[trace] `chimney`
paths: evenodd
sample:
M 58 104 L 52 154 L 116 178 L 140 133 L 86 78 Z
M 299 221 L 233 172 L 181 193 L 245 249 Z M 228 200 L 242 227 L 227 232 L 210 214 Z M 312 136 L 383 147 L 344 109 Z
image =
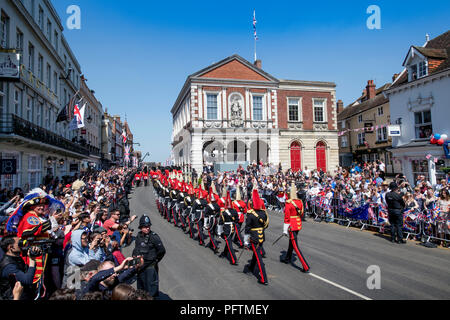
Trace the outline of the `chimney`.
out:
M 375 85 L 373 80 L 369 80 L 368 83 L 367 87 L 366 85 L 367 100 L 373 99 L 375 97 L 376 93 L 376 85 Z
M 257 59 L 254 63 L 254 64 L 257 68 L 262 69 L 262 61 L 259 59 Z
M 394 81 L 398 78 L 399 74 L 397 73 L 395 73 L 392 78 L 392 82 L 396 82 Z
M 338 100 L 337 105 L 337 114 L 341 113 L 344 109 L 344 105 L 342 100 Z

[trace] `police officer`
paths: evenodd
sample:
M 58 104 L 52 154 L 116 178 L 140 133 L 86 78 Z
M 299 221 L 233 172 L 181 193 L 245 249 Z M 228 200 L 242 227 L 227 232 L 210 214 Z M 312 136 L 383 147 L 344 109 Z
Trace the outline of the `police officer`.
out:
M 152 224 L 148 216 L 145 215 L 140 218 L 139 227 L 140 231 L 135 240 L 135 247 L 133 251 L 133 257 L 142 256 L 145 263 L 138 273 L 137 288 L 142 289 L 146 291 L 154 297 L 159 297 L 159 287 L 158 264 L 165 255 L 166 251 L 162 242 L 158 235 L 150 230 Z
M 403 239 L 402 229 L 403 225 L 403 212 L 405 208 L 405 203 L 403 199 L 403 195 L 399 191 L 398 185 L 393 181 L 389 186 L 390 192 L 386 194 L 385 199 L 388 207 L 389 221 L 391 228 L 391 242 L 393 243 L 398 242 L 396 243 L 402 244 L 406 243 Z

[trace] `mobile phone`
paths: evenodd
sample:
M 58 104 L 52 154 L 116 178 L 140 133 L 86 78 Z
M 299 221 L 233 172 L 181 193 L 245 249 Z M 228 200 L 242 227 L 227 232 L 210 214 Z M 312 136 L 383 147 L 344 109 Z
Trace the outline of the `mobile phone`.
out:
M 137 257 L 139 258 L 134 258 L 134 259 L 127 262 L 128 266 L 135 266 L 139 264 L 141 260 L 141 258 Z

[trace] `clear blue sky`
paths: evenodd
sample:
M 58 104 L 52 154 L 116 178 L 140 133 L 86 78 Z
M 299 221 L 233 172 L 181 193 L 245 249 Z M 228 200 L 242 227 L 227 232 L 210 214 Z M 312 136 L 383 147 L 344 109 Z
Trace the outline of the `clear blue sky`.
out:
M 136 141 L 140 143 L 142 153 L 151 152 L 151 161 L 164 161 L 170 154 L 172 122 L 170 111 L 188 75 L 234 54 L 238 54 L 252 62 L 254 49 L 252 18 L 255 8 L 258 22 L 258 55 L 265 71 L 280 79 L 331 81 L 337 83 L 337 96 L 346 105 L 358 98 L 369 79 L 375 80 L 377 87 L 391 81 L 392 75 L 402 70 L 402 63 L 410 45 L 424 45 L 426 32 L 433 38 L 450 29 L 450 2 L 446 0 L 436 0 L 430 4 L 415 0 L 405 1 L 327 1 L 225 1 L 160 1 L 52 0 L 65 27 L 69 15 L 65 12 L 68 6 L 74 4 L 81 8 L 81 30 L 65 30 L 65 35 L 85 74 L 90 88 L 96 91 L 96 95 L 108 112 L 122 116 L 126 114 Z M 381 8 L 381 30 L 369 30 L 365 24 L 369 16 L 365 11 L 373 3 Z

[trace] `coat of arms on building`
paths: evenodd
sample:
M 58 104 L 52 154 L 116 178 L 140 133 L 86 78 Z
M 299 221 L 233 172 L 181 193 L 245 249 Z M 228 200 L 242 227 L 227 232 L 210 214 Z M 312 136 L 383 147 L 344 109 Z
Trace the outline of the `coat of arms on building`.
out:
M 229 99 L 230 103 L 230 121 L 231 127 L 241 127 L 244 125 L 243 114 L 243 97 L 239 94 L 235 93 L 231 95 Z

